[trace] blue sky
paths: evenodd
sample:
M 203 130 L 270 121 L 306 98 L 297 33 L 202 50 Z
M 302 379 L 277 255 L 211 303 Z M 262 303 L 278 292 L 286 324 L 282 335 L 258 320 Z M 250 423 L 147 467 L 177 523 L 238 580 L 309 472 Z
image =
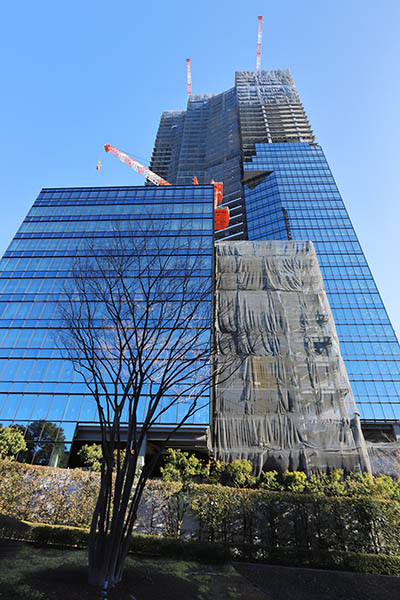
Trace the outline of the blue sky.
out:
M 194 3 L 175 0 L 146 2 L 87 0 L 21 2 L 3 5 L 0 29 L 1 92 L 0 107 L 2 138 L 0 148 L 2 211 L 0 231 L 0 253 L 4 251 L 42 186 L 142 185 L 142 178 L 103 151 L 103 143 L 111 143 L 149 161 L 161 111 L 186 107 L 186 56 L 192 59 L 193 93 L 208 92 L 217 93 L 232 87 L 235 69 L 254 69 L 258 13 L 264 16 L 262 68 L 290 68 L 317 139 L 323 147 L 395 327 L 400 333 L 399 278 L 398 274 L 400 197 L 399 169 L 400 119 L 399 114 L 400 80 L 398 73 L 400 46 L 400 2 L 396 0 L 336 0 L 332 2 L 313 0 L 277 2 L 210 0 Z M 98 159 L 104 164 L 100 173 L 94 170 Z

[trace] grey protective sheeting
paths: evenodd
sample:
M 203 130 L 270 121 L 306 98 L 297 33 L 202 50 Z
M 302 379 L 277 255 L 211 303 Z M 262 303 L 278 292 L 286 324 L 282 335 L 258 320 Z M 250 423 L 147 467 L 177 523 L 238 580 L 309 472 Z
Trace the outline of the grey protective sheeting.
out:
M 374 475 L 388 475 L 397 479 L 400 475 L 400 442 L 388 442 L 386 443 L 382 443 L 368 444 L 368 452 L 371 466 L 371 470 Z
M 228 365 L 216 385 L 213 412 L 213 444 L 215 456 L 225 461 L 241 458 L 251 459 L 255 473 L 263 469 L 302 470 L 309 474 L 340 468 L 350 471 L 370 470 L 369 459 L 356 408 L 340 351 L 333 318 L 325 292 L 317 258 L 311 242 L 279 241 L 256 242 L 229 241 L 216 243 L 216 338 L 218 346 L 217 363 Z M 227 367 L 231 373 L 227 379 Z

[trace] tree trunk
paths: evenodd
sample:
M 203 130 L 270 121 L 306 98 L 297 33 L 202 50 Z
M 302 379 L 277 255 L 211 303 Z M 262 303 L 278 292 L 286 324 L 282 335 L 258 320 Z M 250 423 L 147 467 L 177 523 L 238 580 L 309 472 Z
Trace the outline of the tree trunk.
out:
M 109 588 L 113 587 L 121 581 L 123 567 L 123 563 L 121 568 L 115 569 L 113 562 L 114 550 L 117 551 L 118 549 L 113 547 L 109 548 L 112 553 L 108 561 L 104 554 L 105 546 L 97 548 L 95 556 L 88 557 L 92 564 L 89 570 L 88 581 L 89 585 L 103 586 L 106 581 Z
M 109 588 L 118 584 L 121 580 L 124 567 L 129 548 L 131 535 L 136 516 L 141 493 L 132 495 L 132 490 L 136 484 L 136 492 L 144 487 L 144 479 L 135 480 L 137 457 L 132 455 L 113 479 L 108 469 L 102 474 L 100 491 L 90 530 L 88 550 L 89 565 L 88 582 L 93 585 L 102 586 L 107 582 Z
M 89 566 L 88 581 L 90 585 L 103 586 L 104 582 L 108 582 L 108 588 L 115 587 L 121 580 L 123 571 L 129 546 L 129 540 L 125 538 L 124 540 L 118 532 L 111 531 L 107 534 L 96 532 L 90 534 L 88 551 L 89 557 Z

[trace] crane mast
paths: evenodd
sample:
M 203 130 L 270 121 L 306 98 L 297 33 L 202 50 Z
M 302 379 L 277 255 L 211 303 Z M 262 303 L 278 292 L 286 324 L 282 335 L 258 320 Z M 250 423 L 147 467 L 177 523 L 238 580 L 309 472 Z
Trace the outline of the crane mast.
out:
M 191 69 L 191 62 L 190 58 L 188 58 L 186 59 L 187 79 L 187 95 L 189 99 L 192 94 L 192 88 Z
M 262 16 L 258 16 L 258 29 L 257 42 L 256 63 L 256 70 L 258 73 L 261 69 L 261 58 L 262 36 L 262 32 L 263 18 Z

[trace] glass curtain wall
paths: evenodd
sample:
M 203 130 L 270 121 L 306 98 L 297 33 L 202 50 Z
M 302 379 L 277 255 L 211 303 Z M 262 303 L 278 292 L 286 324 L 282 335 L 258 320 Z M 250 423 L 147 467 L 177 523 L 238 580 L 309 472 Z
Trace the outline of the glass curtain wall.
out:
M 58 305 L 65 299 L 63 291 L 71 276 L 71 270 L 77 257 L 89 252 L 88 247 L 101 248 L 102 240 L 109 243 L 116 234 L 124 236 L 145 236 L 147 232 L 155 238 L 161 237 L 171 241 L 179 262 L 179 255 L 196 267 L 193 273 L 199 283 L 205 279 L 210 282 L 212 277 L 213 221 L 213 186 L 158 187 L 136 187 L 43 189 L 14 238 L 0 263 L 0 422 L 3 426 L 17 425 L 23 428 L 34 449 L 31 457 L 35 463 L 57 462 L 54 458 L 50 460 L 51 449 L 45 442 L 58 442 L 63 449 L 72 441 L 77 423 L 93 423 L 98 419 L 95 402 L 82 379 L 72 368 L 71 363 L 63 358 L 56 342 L 57 331 L 61 324 Z M 209 423 L 208 407 L 196 413 L 187 423 L 193 425 Z M 178 416 L 176 407 L 163 416 L 162 422 L 176 423 Z
M 367 421 L 392 421 L 400 418 L 400 347 L 359 242 L 321 147 L 304 143 L 256 144 L 256 154 L 244 165 L 248 178 L 252 171 L 265 173 L 250 187 L 245 185 L 245 198 L 249 240 L 279 239 L 312 240 L 318 256 L 326 290 L 335 320 L 343 356 L 361 418 Z

